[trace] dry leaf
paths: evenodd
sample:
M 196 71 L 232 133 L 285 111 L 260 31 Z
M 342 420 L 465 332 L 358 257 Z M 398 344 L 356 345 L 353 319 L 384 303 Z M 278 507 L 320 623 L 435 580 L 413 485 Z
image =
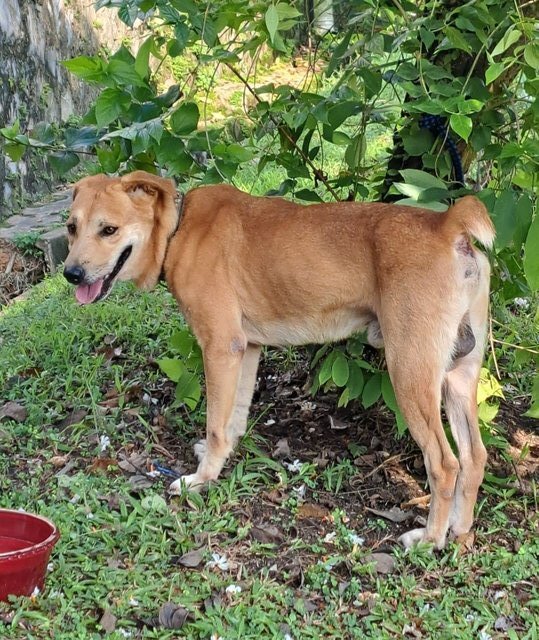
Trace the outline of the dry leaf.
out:
M 57 426 L 61 429 L 65 428 L 69 426 L 81 423 L 87 415 L 87 411 L 83 409 L 74 409 L 71 413 L 59 422 Z
M 0 420 L 8 418 L 20 423 L 25 421 L 28 415 L 27 410 L 23 406 L 16 402 L 10 401 L 3 405 L 0 409 Z
M 136 474 L 129 477 L 129 483 L 132 490 L 137 491 L 148 488 L 153 486 L 153 482 L 148 478 L 144 475 Z
M 202 549 L 196 549 L 182 555 L 178 560 L 178 563 L 185 567 L 192 568 L 199 566 L 202 561 L 204 550 Z
M 118 466 L 124 471 L 131 473 L 136 473 L 145 472 L 147 467 L 148 457 L 147 453 L 140 453 L 136 452 L 131 454 L 127 457 L 123 456 L 123 458 L 118 461 Z
M 429 494 L 413 498 L 401 504 L 401 507 L 405 509 L 411 507 L 416 507 L 424 509 L 427 509 L 430 503 L 431 497 L 432 495 Z
M 320 505 L 315 504 L 311 503 L 305 503 L 300 505 L 298 509 L 297 516 L 300 519 L 318 519 L 322 520 L 328 518 L 330 513 L 328 509 Z
M 108 610 L 104 610 L 103 614 L 99 622 L 100 625 L 107 634 L 111 633 L 115 630 L 117 621 L 117 617 L 113 615 L 111 611 L 107 609 Z
M 109 472 L 109 467 L 118 467 L 118 461 L 113 458 L 104 457 L 106 458 L 94 458 L 91 464 L 88 468 L 89 473 L 100 473 Z
M 180 629 L 185 623 L 189 614 L 188 610 L 181 606 L 171 602 L 167 602 L 160 607 L 159 614 L 159 623 L 163 628 L 170 629 Z
M 260 524 L 262 525 L 253 526 L 250 532 L 253 539 L 264 544 L 280 544 L 284 539 L 282 532 L 274 525 L 268 525 Z
M 395 567 L 395 561 L 394 557 L 389 554 L 385 553 L 375 553 L 368 555 L 365 559 L 365 563 L 374 563 L 374 567 L 377 573 L 382 574 L 387 574 L 392 573 Z
M 54 467 L 59 468 L 63 467 L 66 463 L 68 459 L 68 455 L 56 455 L 58 456 L 53 456 L 47 461 L 54 466 Z
M 278 505 L 282 504 L 285 500 L 287 496 L 283 491 L 277 489 L 273 489 L 265 494 L 265 497 L 271 502 Z
M 403 511 L 398 507 L 394 506 L 389 510 L 379 510 L 372 508 L 366 507 L 366 510 L 378 516 L 391 521 L 397 523 L 403 522 L 414 517 L 413 512 L 409 511 Z
M 287 438 L 283 438 L 278 441 L 276 447 L 272 454 L 272 458 L 279 458 L 290 457 L 291 453 Z
M 338 419 L 333 416 L 329 416 L 330 426 L 331 429 L 336 430 L 344 430 L 348 428 L 349 427 L 349 423 Z

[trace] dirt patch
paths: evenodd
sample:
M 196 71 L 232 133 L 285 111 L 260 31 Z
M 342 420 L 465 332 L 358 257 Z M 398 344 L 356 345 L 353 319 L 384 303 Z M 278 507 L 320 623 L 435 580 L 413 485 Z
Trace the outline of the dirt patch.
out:
M 46 271 L 45 263 L 43 257 L 23 254 L 12 244 L 4 240 L 0 240 L 0 307 L 6 304 L 11 300 L 20 295 L 43 278 Z

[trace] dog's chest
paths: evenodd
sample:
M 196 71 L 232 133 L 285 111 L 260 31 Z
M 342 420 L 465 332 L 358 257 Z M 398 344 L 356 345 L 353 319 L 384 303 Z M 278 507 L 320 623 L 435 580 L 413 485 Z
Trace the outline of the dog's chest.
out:
M 315 316 L 293 317 L 274 320 L 265 320 L 244 318 L 243 327 L 249 342 L 264 345 L 278 346 L 301 345 L 313 343 L 324 343 L 338 341 L 364 329 L 369 320 L 367 316 L 352 309 L 340 309 L 321 312 Z

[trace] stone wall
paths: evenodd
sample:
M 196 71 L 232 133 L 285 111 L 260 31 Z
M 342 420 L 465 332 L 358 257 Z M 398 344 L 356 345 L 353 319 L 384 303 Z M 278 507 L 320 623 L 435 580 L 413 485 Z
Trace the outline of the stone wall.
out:
M 59 61 L 84 54 L 91 55 L 102 45 L 114 50 L 126 33 L 126 27 L 118 20 L 115 10 L 103 9 L 96 13 L 91 0 L 0 0 L 0 126 L 11 125 L 18 117 L 23 131 L 30 130 L 38 121 L 63 122 L 71 115 L 84 113 L 95 96 L 95 89 L 78 81 L 63 68 Z M 23 204 L 24 200 L 52 188 L 51 179 L 46 174 L 43 163 L 27 154 L 17 164 L 1 154 L 0 161 L 0 220 Z

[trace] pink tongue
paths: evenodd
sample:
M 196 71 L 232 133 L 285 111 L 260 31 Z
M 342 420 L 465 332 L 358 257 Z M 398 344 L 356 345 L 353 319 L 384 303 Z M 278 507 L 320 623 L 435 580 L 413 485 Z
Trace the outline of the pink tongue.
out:
M 101 279 L 90 285 L 78 285 L 75 291 L 75 295 L 78 302 L 83 305 L 93 302 L 99 295 L 101 291 L 103 283 L 103 279 Z

